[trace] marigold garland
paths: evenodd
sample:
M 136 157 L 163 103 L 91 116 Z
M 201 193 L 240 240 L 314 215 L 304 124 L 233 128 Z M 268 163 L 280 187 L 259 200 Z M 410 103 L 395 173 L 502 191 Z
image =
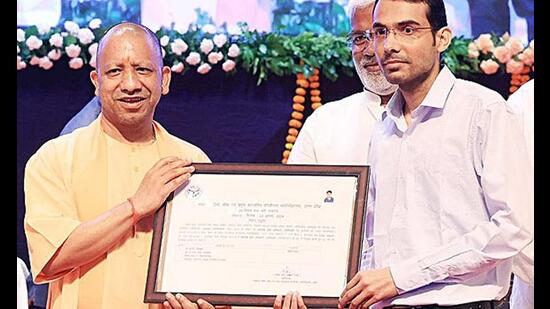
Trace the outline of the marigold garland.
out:
M 286 164 L 290 153 L 299 133 L 299 129 L 302 127 L 304 116 L 303 111 L 304 113 L 305 108 L 304 104 L 306 100 L 307 89 L 310 89 L 309 93 L 310 93 L 311 106 L 313 110 L 317 109 L 322 104 L 319 87 L 320 87 L 319 76 L 320 71 L 318 69 L 314 69 L 313 73 L 308 79 L 301 73 L 296 74 L 296 83 L 297 87 L 293 99 L 293 111 L 291 114 L 291 119 L 288 124 L 289 126 L 288 134 L 286 138 L 285 150 L 283 151 L 281 163 Z

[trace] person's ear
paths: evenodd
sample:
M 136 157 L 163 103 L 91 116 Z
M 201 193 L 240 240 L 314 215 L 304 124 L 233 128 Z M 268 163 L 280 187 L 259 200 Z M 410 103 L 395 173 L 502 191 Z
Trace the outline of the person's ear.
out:
M 166 66 L 165 65 L 162 69 L 162 84 L 161 86 L 162 94 L 165 95 L 169 93 L 169 87 L 171 79 L 171 71 L 170 67 Z
M 96 70 L 92 70 L 90 73 L 90 77 L 91 81 L 93 84 L 95 88 L 94 92 L 95 96 L 99 96 L 99 85 L 98 80 L 99 76 Z
M 452 38 L 453 37 L 452 30 L 448 27 L 447 26 L 438 30 L 435 35 L 435 41 L 438 52 L 441 53 L 445 51 L 449 46 L 451 44 Z

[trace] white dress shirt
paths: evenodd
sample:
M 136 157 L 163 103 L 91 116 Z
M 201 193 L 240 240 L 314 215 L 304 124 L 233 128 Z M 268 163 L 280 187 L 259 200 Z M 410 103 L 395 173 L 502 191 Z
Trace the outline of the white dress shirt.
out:
M 327 103 L 315 110 L 307 119 L 299 134 L 288 160 L 288 164 L 322 164 L 345 165 L 366 165 L 367 161 L 369 140 L 375 124 L 379 120 L 384 109 L 380 106 L 381 102 L 380 96 L 365 90 L 339 100 Z
M 510 309 L 534 309 L 534 241 L 515 257 L 513 262 L 512 271 L 515 275 L 510 300 Z M 523 85 L 513 94 L 508 98 L 508 103 L 517 115 L 521 123 L 532 165 L 534 169 L 534 81 L 533 79 Z M 534 207 L 530 207 L 526 209 L 529 220 L 529 227 L 531 232 L 534 233 Z
M 17 256 L 17 309 L 29 309 L 28 302 L 28 298 L 29 300 L 27 286 L 26 282 L 27 278 L 31 275 L 25 263 Z
M 369 268 L 389 267 L 399 293 L 396 297 L 375 304 L 372 308 L 381 308 L 390 304 L 413 305 L 432 304 L 453 305 L 483 300 L 498 300 L 505 296 L 509 287 L 512 258 L 533 240 L 521 210 L 533 200 L 532 171 L 529 166 L 526 146 L 517 120 L 498 93 L 475 83 L 455 78 L 448 68 L 444 67 L 419 107 L 412 112 L 412 123 L 408 126 L 402 113 L 403 99 L 399 91 L 392 97 L 380 122 L 375 127 L 371 140 L 369 160 L 372 169 L 367 216 L 371 218 L 367 226 Z

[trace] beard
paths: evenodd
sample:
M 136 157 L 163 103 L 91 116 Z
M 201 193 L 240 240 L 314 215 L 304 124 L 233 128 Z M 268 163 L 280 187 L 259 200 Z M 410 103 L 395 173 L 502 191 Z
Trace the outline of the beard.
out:
M 374 57 L 368 57 L 364 56 L 358 63 L 355 59 L 353 59 L 354 65 L 361 81 L 364 86 L 364 88 L 378 95 L 383 96 L 390 95 L 398 89 L 398 85 L 392 84 L 387 81 L 381 70 L 377 72 L 369 72 L 366 67 L 367 65 L 371 64 L 375 61 Z

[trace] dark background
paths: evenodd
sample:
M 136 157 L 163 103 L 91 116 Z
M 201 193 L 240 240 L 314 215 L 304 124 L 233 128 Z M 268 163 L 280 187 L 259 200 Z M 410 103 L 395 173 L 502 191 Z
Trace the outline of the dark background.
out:
M 171 133 L 198 146 L 215 162 L 266 163 L 280 163 L 287 133 L 295 87 L 295 76 L 281 77 L 270 75 L 266 82 L 256 87 L 257 78 L 240 69 L 233 75 L 228 75 L 217 67 L 204 76 L 190 70 L 184 76 L 173 74 L 169 94 L 161 99 L 154 117 Z M 64 126 L 94 95 L 89 76 L 90 69 L 71 70 L 66 61 L 60 60 L 48 71 L 31 66 L 17 72 L 17 255 L 28 264 L 28 252 L 23 227 L 24 208 L 23 177 L 25 164 L 30 157 L 45 141 L 57 137 Z M 335 82 L 321 78 L 321 96 L 324 102 L 329 102 L 362 90 L 362 86 L 358 78 L 343 75 Z M 507 99 L 510 76 L 506 75 L 477 76 L 473 79 L 498 91 Z M 306 116 L 311 113 L 310 103 L 306 103 Z

